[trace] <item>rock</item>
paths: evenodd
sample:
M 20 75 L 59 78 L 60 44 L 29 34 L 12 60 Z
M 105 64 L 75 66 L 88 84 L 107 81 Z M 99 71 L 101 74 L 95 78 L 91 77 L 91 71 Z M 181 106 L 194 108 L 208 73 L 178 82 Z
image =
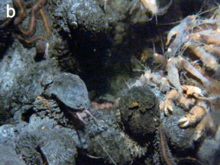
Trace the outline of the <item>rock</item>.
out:
M 135 158 L 144 156 L 148 149 L 147 146 L 141 146 L 127 135 L 124 132 L 121 128 L 119 124 L 120 121 L 117 110 L 113 109 L 111 110 L 97 110 L 94 115 L 98 118 L 98 122 L 94 122 L 94 120 L 90 120 L 86 126 L 85 127 L 85 133 L 84 138 L 88 136 L 87 143 L 88 147 L 86 151 L 88 152 L 88 155 L 94 155 L 100 158 L 101 159 L 106 160 L 111 164 L 118 164 L 122 165 L 124 164 L 128 164 L 134 160 Z M 115 154 L 116 152 L 116 147 L 117 149 L 117 154 Z
M 55 97 L 69 108 L 72 110 L 84 110 L 89 108 L 90 106 L 90 101 L 88 97 L 88 92 L 84 82 L 79 78 L 79 76 L 68 73 L 60 73 L 62 74 L 55 75 L 53 78 L 53 82 L 46 88 L 45 93 L 47 96 L 51 97 L 55 96 Z
M 168 140 L 167 139 L 169 146 L 176 152 L 174 153 L 184 154 L 185 152 L 194 151 L 195 147 L 193 139 L 195 131 L 195 128 L 190 127 L 186 129 L 180 128 L 178 124 L 178 120 L 182 117 L 184 116 L 185 112 L 183 109 L 177 106 L 175 106 L 174 109 L 174 113 L 168 117 L 163 120 L 163 125 L 164 133 Z
M 218 164 L 220 161 L 220 130 L 218 127 L 218 130 L 215 136 L 216 137 L 210 137 L 205 139 L 203 143 L 199 149 L 197 155 L 199 159 L 200 161 L 201 159 L 202 163 L 209 165 Z
M 137 141 L 142 142 L 146 142 L 147 139 L 151 136 L 155 134 L 156 129 L 159 124 L 159 118 L 158 101 L 155 95 L 150 90 L 147 86 L 143 86 L 139 87 L 133 87 L 126 92 L 121 98 L 120 100 L 119 107 L 121 114 L 122 121 L 126 132 L 131 135 L 131 137 Z
M 45 163 L 51 165 L 68 164 L 75 165 L 75 158 L 77 155 L 77 153 L 74 142 L 70 135 L 69 130 L 57 125 L 57 124 L 54 120 L 47 118 L 41 119 L 37 117 L 31 117 L 30 122 L 20 133 L 18 142 L 16 146 L 16 149 L 19 154 L 22 154 L 24 161 L 28 164 L 43 164 Z
M 0 128 L 0 154 L 1 160 L 0 164 L 3 165 L 9 164 L 12 165 L 25 165 L 25 163 L 21 160 L 19 155 L 16 154 L 15 149 L 15 144 L 17 140 L 17 139 L 14 132 L 15 130 L 14 126 L 12 125 L 2 125 Z
M 0 144 L 0 154 L 1 160 L 0 164 L 3 165 L 25 165 L 25 164 L 19 157 L 16 153 L 14 149 L 9 146 L 8 146 L 4 144 Z
M 106 29 L 107 25 L 107 19 L 102 9 L 101 9 L 96 1 L 88 0 L 84 1 L 78 0 L 64 0 L 59 6 L 56 10 L 56 12 L 55 16 L 58 18 L 65 18 L 61 20 L 59 19 L 57 23 L 59 24 L 59 25 L 64 31 L 69 32 L 74 29 L 78 28 L 82 31 L 92 32 L 97 33 Z
M 41 79 L 46 73 L 51 74 L 59 73 L 59 69 L 56 67 L 56 63 L 53 59 L 37 62 L 35 61 L 35 57 L 36 53 L 35 48 L 29 49 L 23 47 L 19 41 L 15 41 L 11 48 L 7 50 L 7 51 L 3 59 L 0 63 L 0 86 L 1 108 L 2 111 L 9 111 L 12 117 L 13 115 L 15 121 L 21 120 L 22 115 L 27 114 L 28 110 L 29 110 L 33 107 L 33 103 L 36 98 L 43 92 L 43 88 L 40 83 Z M 14 116 L 16 114 L 17 117 Z

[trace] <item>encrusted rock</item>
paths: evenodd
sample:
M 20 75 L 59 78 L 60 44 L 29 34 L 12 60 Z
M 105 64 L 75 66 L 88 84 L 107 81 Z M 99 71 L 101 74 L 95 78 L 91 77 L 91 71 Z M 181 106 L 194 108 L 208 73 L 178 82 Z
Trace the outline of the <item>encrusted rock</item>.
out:
M 30 122 L 20 133 L 18 141 L 16 147 L 17 152 L 22 155 L 24 161 L 28 164 L 65 164 L 75 164 L 75 157 L 77 156 L 77 152 L 75 146 L 75 144 L 68 130 L 68 129 L 58 126 L 54 120 L 47 118 L 41 119 L 37 117 L 31 117 Z
M 85 84 L 79 77 L 79 76 L 68 73 L 61 73 L 59 74 L 54 76 L 53 79 L 53 80 L 46 89 L 45 92 L 45 94 L 50 97 L 56 96 L 55 97 L 69 108 L 76 110 L 81 110 L 88 109 L 90 106 L 90 101 L 88 97 L 88 92 Z
M 179 127 L 178 121 L 184 114 L 185 113 L 184 110 L 176 106 L 175 105 L 175 109 L 174 113 L 167 118 L 164 119 L 162 123 L 163 123 L 164 134 L 165 134 L 168 140 L 168 142 L 175 152 L 181 153 L 181 154 L 187 151 L 193 151 L 195 146 L 194 147 L 193 137 L 195 130 L 194 128 L 183 129 Z
M 119 108 L 121 112 L 121 115 L 122 121 L 125 127 L 125 131 L 129 134 L 131 135 L 131 137 L 140 142 L 140 141 L 144 141 L 148 138 L 155 133 L 156 129 L 159 124 L 159 118 L 158 101 L 156 97 L 153 92 L 151 92 L 149 88 L 147 86 L 144 86 L 140 87 L 133 87 L 129 90 L 122 96 L 119 104 Z
M 89 0 L 85 1 L 79 0 L 64 0 L 56 10 L 56 12 L 55 17 L 60 18 L 61 17 L 65 19 L 59 19 L 57 23 L 59 24 L 59 25 L 64 31 L 69 32 L 74 29 L 78 27 L 82 30 L 87 31 L 94 32 L 98 32 L 103 31 L 106 27 L 107 23 L 107 19 L 102 9 L 101 9 L 96 1 Z

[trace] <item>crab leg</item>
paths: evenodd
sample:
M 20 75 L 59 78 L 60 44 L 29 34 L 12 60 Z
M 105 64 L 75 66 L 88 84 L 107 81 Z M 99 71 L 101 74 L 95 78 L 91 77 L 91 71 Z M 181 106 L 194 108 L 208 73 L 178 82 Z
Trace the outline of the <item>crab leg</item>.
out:
M 213 122 L 212 118 L 208 112 L 206 115 L 197 126 L 196 128 L 196 132 L 194 138 L 193 137 L 194 141 L 198 141 L 202 135 L 206 132 L 211 133 L 211 134 L 216 132 L 216 128 Z
M 84 112 L 91 116 L 93 119 L 97 121 L 98 119 L 93 115 L 92 114 L 89 110 L 84 110 Z
M 80 113 L 81 112 L 76 112 L 76 114 L 79 119 L 80 120 L 85 124 L 86 124 L 85 120 L 83 118 Z
M 210 68 L 214 70 L 215 71 L 217 70 L 219 66 L 216 60 L 216 58 L 209 53 L 204 50 L 206 49 L 204 49 L 196 44 L 192 42 L 188 41 L 190 42 L 185 43 L 185 46 L 188 46 L 195 54 L 204 64 L 205 65 Z
M 169 112 L 173 112 L 173 100 L 176 100 L 180 98 L 181 96 L 179 92 L 178 94 L 178 91 L 174 89 L 170 91 L 166 96 L 163 102 L 161 104 L 160 102 L 159 108 L 160 106 L 160 110 L 164 111 L 165 115 L 168 116 L 169 114 Z
M 196 17 L 197 16 L 191 15 L 193 16 L 188 16 L 184 19 L 182 20 L 180 24 L 171 29 L 168 34 L 167 39 L 166 45 L 169 45 L 171 38 L 176 35 L 179 35 L 177 36 L 176 37 L 176 39 L 172 42 L 175 43 L 179 40 L 177 38 L 181 38 L 183 38 L 183 36 L 186 31 L 187 30 L 191 28 L 195 21 Z M 178 44 L 173 44 L 176 45 Z
M 182 58 L 181 57 L 178 61 L 182 67 L 194 76 L 201 80 L 204 86 L 208 87 L 209 85 L 210 87 L 210 83 L 209 80 L 202 75 L 199 71 L 186 60 Z
M 84 112 L 90 116 L 95 120 L 97 121 L 99 119 L 95 118 L 95 116 L 93 115 L 92 114 L 89 110 L 84 110 Z M 80 120 L 85 124 L 86 124 L 85 120 L 83 118 L 80 113 L 82 112 L 76 112 L 76 114 L 79 119 Z
M 168 34 L 167 39 L 166 45 L 169 45 L 171 38 L 177 34 L 181 26 L 181 24 L 180 24 L 176 26 L 170 30 Z
M 201 40 L 206 42 L 208 44 L 218 44 L 219 46 L 220 42 L 220 35 L 219 34 L 217 35 L 218 34 L 210 35 L 201 34 L 200 36 Z
M 210 45 L 205 45 L 204 48 L 210 53 L 219 58 L 220 56 L 220 47 L 218 45 L 212 44 Z
M 168 77 L 169 82 L 177 89 L 179 93 L 182 93 L 183 89 L 182 91 L 181 85 L 179 79 L 179 75 L 178 70 L 176 66 L 177 59 L 175 58 L 170 58 L 167 63 L 167 67 Z

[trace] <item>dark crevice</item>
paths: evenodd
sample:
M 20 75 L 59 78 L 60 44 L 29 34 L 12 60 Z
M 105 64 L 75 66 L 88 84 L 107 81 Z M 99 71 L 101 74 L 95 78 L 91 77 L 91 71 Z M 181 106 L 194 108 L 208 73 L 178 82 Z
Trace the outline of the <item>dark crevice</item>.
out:
M 24 114 L 23 112 L 22 117 L 23 121 L 27 122 L 28 124 L 30 119 L 30 117 L 36 112 L 32 109 L 27 110 Z
M 49 164 L 47 160 L 47 158 L 39 146 L 37 146 L 36 149 L 38 153 L 40 153 L 43 163 L 43 165 L 48 165 Z

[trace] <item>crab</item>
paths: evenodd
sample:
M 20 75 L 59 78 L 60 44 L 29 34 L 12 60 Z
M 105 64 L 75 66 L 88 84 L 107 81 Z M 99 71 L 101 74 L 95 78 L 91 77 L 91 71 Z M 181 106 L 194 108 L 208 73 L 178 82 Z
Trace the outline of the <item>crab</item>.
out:
M 172 57 L 167 60 L 161 55 L 160 55 L 156 53 L 154 55 L 154 59 L 155 61 L 161 63 L 165 68 L 166 66 L 167 73 L 166 77 L 163 72 L 162 74 L 161 71 L 152 73 L 151 71 L 147 70 L 145 72 L 140 78 L 140 81 L 144 82 L 153 83 L 157 84 L 157 86 L 160 86 L 160 91 L 163 92 L 169 91 L 169 90 L 172 84 L 176 89 L 177 89 L 180 94 L 184 92 L 183 91 L 180 81 L 179 70 L 184 70 L 188 72 L 186 73 L 189 73 L 197 79 L 201 81 L 204 87 L 209 87 L 211 84 L 209 80 L 209 78 L 205 77 L 201 71 L 202 70 L 197 69 L 197 66 L 195 66 L 194 62 L 190 62 L 184 58 L 180 56 L 176 57 Z M 183 75 L 183 72 L 181 72 L 181 75 Z
M 186 127 L 197 125 L 196 128 L 196 132 L 194 137 L 194 141 L 196 141 L 200 139 L 203 135 L 204 134 L 204 130 L 213 130 L 216 128 L 215 127 L 209 112 L 209 108 L 208 104 L 205 100 L 201 100 L 206 98 L 203 95 L 203 91 L 201 88 L 194 86 L 184 85 L 182 86 L 181 86 L 183 90 L 183 94 L 179 93 L 177 89 L 174 89 L 169 92 L 164 99 L 164 101 L 160 103 L 159 107 L 165 114 L 167 116 L 171 113 L 173 113 L 173 103 L 175 102 L 179 105 L 185 109 L 190 109 L 188 113 L 182 118 L 178 120 L 179 126 L 182 128 L 188 128 Z M 192 107 L 191 109 L 189 108 Z
M 178 121 L 181 128 L 185 128 L 191 126 L 193 126 L 197 124 L 196 129 L 196 131 L 194 137 L 194 141 L 198 141 L 204 134 L 206 131 L 209 132 L 213 131 L 216 129 L 210 114 L 209 112 L 209 108 L 206 102 L 201 100 L 198 100 L 194 107 L 193 106 L 188 114 L 186 114 L 186 116 L 182 118 Z
M 173 89 L 169 91 L 167 95 L 165 96 L 164 100 L 160 105 L 160 109 L 164 111 L 165 115 L 168 116 L 170 111 L 172 114 L 173 110 L 173 103 L 174 101 L 178 101 L 179 104 L 186 109 L 188 109 L 190 106 L 195 104 L 196 100 L 196 98 L 190 96 L 203 96 L 202 93 L 201 89 L 197 87 L 193 86 L 183 85 L 185 86 L 181 86 L 185 93 L 181 94 L 182 93 L 179 93 L 177 89 Z M 188 97 L 189 96 L 191 97 Z
M 198 15 L 190 15 L 192 16 L 188 16 L 182 20 L 180 24 L 171 29 L 168 34 L 167 39 L 166 45 L 170 45 L 169 46 L 166 53 L 165 54 L 166 57 L 170 58 L 176 55 L 177 51 L 183 46 L 183 51 L 187 48 L 189 48 L 194 54 L 194 55 L 198 57 L 202 62 L 205 67 L 214 71 L 216 71 L 220 68 L 216 58 L 211 54 L 212 50 L 208 47 L 207 46 L 207 44 L 218 44 L 219 42 L 220 36 L 218 30 L 214 29 L 216 28 L 217 21 L 212 19 L 198 19 Z M 190 71 L 190 69 L 185 67 L 186 71 Z M 174 40 L 170 43 L 172 37 L 174 37 Z
M 166 62 L 167 78 L 171 85 L 172 84 L 181 94 L 183 90 L 181 86 L 179 74 L 179 70 L 184 70 L 186 71 L 196 78 L 200 80 L 205 87 L 209 87 L 210 86 L 210 82 L 208 78 L 207 78 L 193 65 L 187 60 L 182 57 L 178 56 L 179 57 L 173 57 L 169 58 Z M 160 57 L 155 55 L 154 58 L 156 59 Z M 165 63 L 164 61 L 165 59 L 163 60 L 163 64 Z
M 219 42 L 219 36 L 216 34 L 220 34 L 215 29 L 216 20 L 206 19 L 198 19 L 198 15 L 193 15 L 189 16 L 182 20 L 180 24 L 171 29 L 167 37 L 167 41 L 166 45 L 169 46 L 164 56 L 156 54 L 154 56 L 155 61 L 160 63 L 166 67 L 167 73 L 167 78 L 170 84 L 176 88 L 168 91 L 164 99 L 161 103 L 160 108 L 164 113 L 167 116 L 174 111 L 174 103 L 179 106 L 188 111 L 185 116 L 178 120 L 179 126 L 181 128 L 186 128 L 192 126 L 196 126 L 196 132 L 194 138 L 195 141 L 197 141 L 207 132 L 215 132 L 215 126 L 210 115 L 210 110 L 209 101 L 220 97 L 218 94 L 212 97 L 204 97 L 204 94 L 208 94 L 215 85 L 212 77 L 209 72 L 205 72 L 208 70 L 214 71 L 214 74 L 218 72 L 220 67 L 217 59 L 212 53 L 212 49 L 207 48 L 207 44 L 213 44 Z M 186 57 L 181 56 L 184 52 L 176 53 L 181 49 L 185 50 L 186 48 L 190 49 L 197 59 L 203 63 L 201 67 L 197 62 L 193 61 L 190 56 Z M 179 72 L 183 75 L 182 69 L 183 70 L 192 75 L 192 80 L 188 81 L 189 84 L 199 85 L 198 86 L 188 85 L 181 85 L 185 83 L 180 80 Z M 170 42 L 172 37 L 174 37 L 173 41 Z M 202 85 L 198 82 L 200 81 Z
M 206 43 L 214 44 L 212 42 L 219 40 L 220 37 L 215 35 L 204 35 L 207 31 L 211 31 L 215 34 L 216 32 L 215 27 L 216 21 L 209 19 L 201 19 L 196 15 L 191 15 L 183 19 L 180 24 L 171 29 L 167 37 L 167 44 L 168 48 L 165 54 L 163 55 L 156 53 L 153 56 L 155 63 L 161 64 L 162 68 L 166 68 L 166 72 L 161 73 L 160 70 L 155 72 L 146 71 L 140 78 L 140 81 L 159 87 L 160 92 L 166 93 L 164 100 L 160 103 L 160 110 L 162 110 L 166 116 L 173 112 L 173 104 L 175 103 L 189 112 L 184 117 L 179 120 L 179 127 L 184 128 L 196 125 L 196 134 L 194 140 L 197 141 L 202 136 L 205 129 L 211 130 L 214 130 L 214 124 L 209 112 L 209 101 L 220 97 L 220 95 L 216 95 L 212 97 L 204 97 L 204 95 L 210 93 L 212 89 L 216 89 L 216 85 L 213 82 L 213 77 L 209 74 L 212 72 L 205 72 L 209 69 L 215 73 L 220 70 L 219 64 L 215 57 L 210 52 L 209 48 L 202 46 Z M 191 59 L 191 56 L 184 57 L 182 52 L 178 50 L 184 50 L 188 48 L 194 53 L 195 57 Z M 191 75 L 190 80 L 184 72 Z M 196 61 L 201 61 L 203 65 L 202 66 Z M 172 36 L 174 38 L 171 43 Z M 196 56 L 198 59 L 194 60 Z M 198 42 L 204 42 L 204 44 Z M 185 76 L 186 82 L 183 76 Z M 209 50 L 207 53 L 206 49 Z M 184 85 L 189 84 L 191 85 Z

